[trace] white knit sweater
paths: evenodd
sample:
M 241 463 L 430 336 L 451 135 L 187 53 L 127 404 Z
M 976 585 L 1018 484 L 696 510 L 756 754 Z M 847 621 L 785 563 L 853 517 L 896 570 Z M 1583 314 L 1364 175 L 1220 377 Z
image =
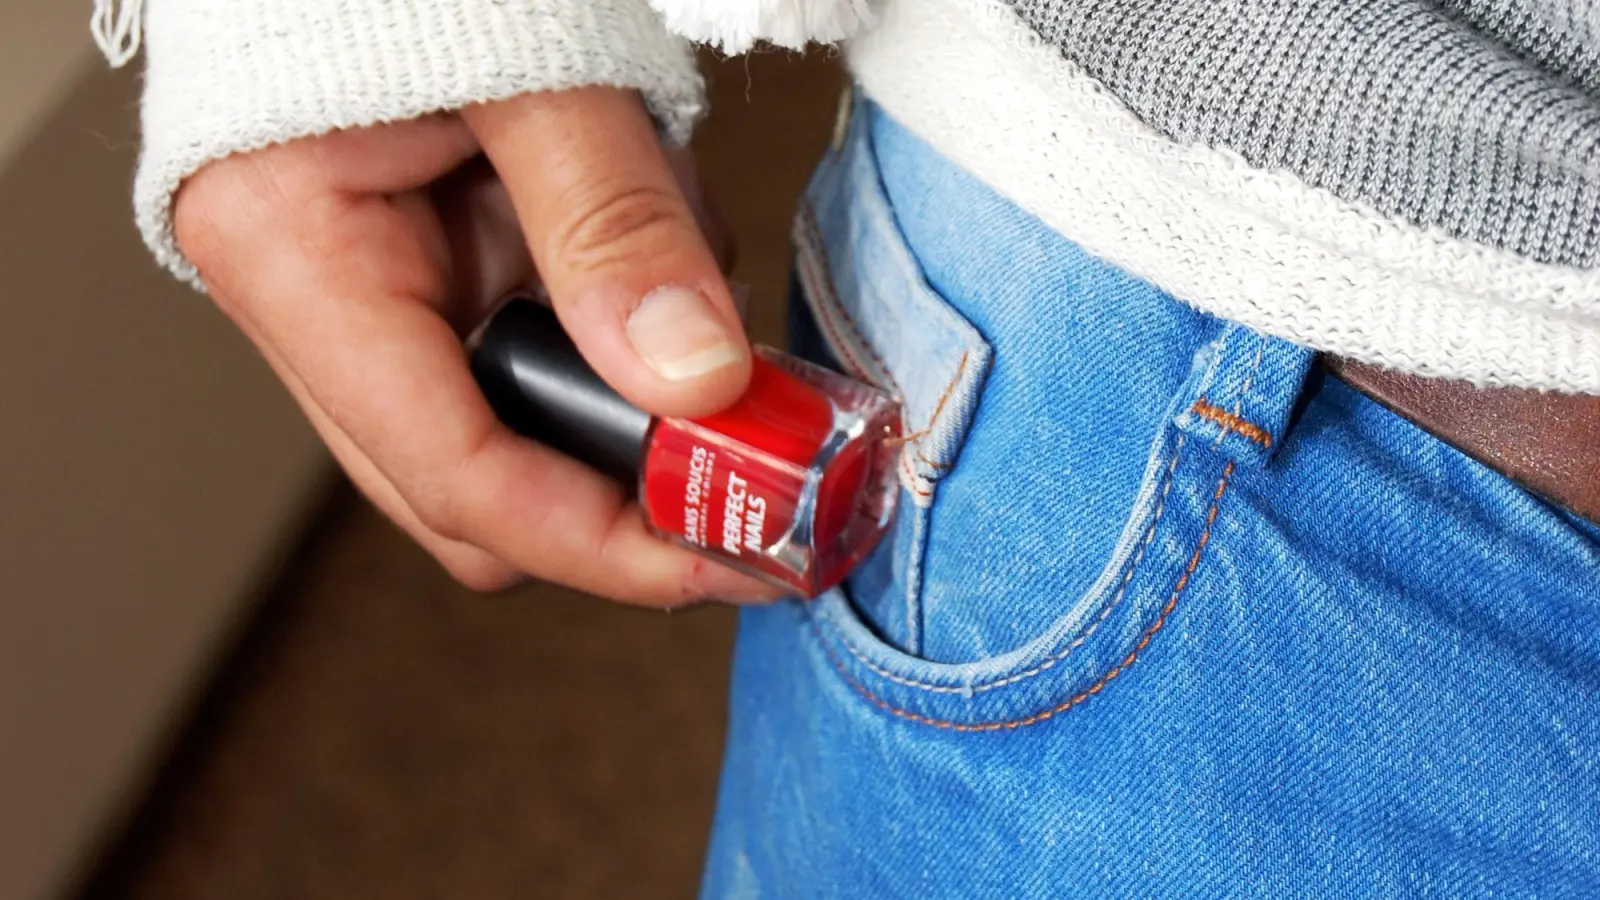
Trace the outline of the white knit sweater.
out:
M 328 130 L 399 119 L 536 90 L 602 83 L 640 89 L 669 141 L 685 141 L 703 110 L 703 92 L 686 37 L 740 52 L 760 38 L 796 47 L 809 39 L 843 41 L 854 73 L 869 95 L 937 148 L 1074 241 L 1194 305 L 1275 335 L 1389 367 L 1470 381 L 1600 393 L 1600 271 L 1544 263 L 1415 225 L 1314 187 L 1289 172 L 1254 168 L 1230 150 L 1177 142 L 1159 133 L 1023 23 L 1001 0 L 230 0 L 145 0 L 146 84 L 143 107 L 145 145 L 135 189 L 138 225 L 159 261 L 192 282 L 195 274 L 172 241 L 171 200 L 182 180 L 210 159 Z M 138 43 L 139 9 L 114 14 L 111 0 L 98 0 L 97 35 L 114 59 L 126 59 Z

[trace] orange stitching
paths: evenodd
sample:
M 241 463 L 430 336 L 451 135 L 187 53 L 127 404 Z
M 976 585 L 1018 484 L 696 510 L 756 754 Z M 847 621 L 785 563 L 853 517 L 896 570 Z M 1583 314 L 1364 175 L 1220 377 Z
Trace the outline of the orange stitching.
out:
M 1223 433 L 1235 432 L 1258 444 L 1268 448 L 1272 447 L 1272 438 L 1266 430 L 1247 420 L 1212 404 L 1202 397 L 1193 404 L 1191 411 L 1222 426 Z
M 958 366 L 951 379 L 941 394 L 932 413 L 929 418 L 927 426 L 921 433 L 923 437 L 932 432 L 935 424 L 943 413 L 956 385 L 960 381 L 969 361 L 970 351 L 964 351 L 959 361 Z M 916 457 L 925 464 L 936 470 L 948 469 L 952 464 L 948 462 L 936 462 L 928 459 L 923 452 L 923 448 L 919 445 L 916 449 Z
M 890 368 L 868 341 L 845 307 L 832 292 L 831 279 L 831 267 L 827 265 L 826 250 L 820 231 L 820 226 L 816 223 L 814 207 L 808 202 L 803 204 L 800 213 L 800 220 L 810 233 L 809 240 L 828 276 L 824 280 L 829 286 L 829 300 L 855 335 L 860 346 L 871 357 L 897 394 L 904 396 L 904 392 L 899 387 Z M 842 339 L 836 332 L 834 337 L 842 343 Z
M 923 430 L 896 437 L 889 438 L 885 439 L 884 444 L 890 447 L 899 447 L 911 442 L 919 440 L 931 433 L 931 429 L 923 429 Z
M 875 695 L 851 675 L 823 638 L 821 642 L 824 651 L 835 667 L 856 692 L 880 708 L 900 718 L 920 724 L 961 732 L 989 732 L 1017 729 L 1042 722 L 1068 711 L 1098 693 L 1136 661 L 1173 612 L 1183 591 L 1187 588 L 1209 542 L 1222 500 L 1236 465 L 1230 461 L 1223 471 L 1206 518 L 1206 524 L 1183 574 L 1176 584 L 1171 596 L 1154 623 L 1146 630 L 1137 644 L 1122 661 L 1089 687 L 1059 705 L 1021 719 L 971 724 L 935 719 L 894 706 Z M 817 628 L 813 618 L 813 630 Z
M 891 439 L 887 443 L 892 447 L 920 440 L 932 433 L 934 425 L 942 414 L 969 361 L 970 351 L 964 351 L 958 363 L 957 369 L 940 396 L 925 428 L 911 434 Z M 919 447 L 915 455 L 922 462 L 936 469 L 948 468 L 950 464 L 934 462 L 926 458 Z
M 826 270 L 825 251 L 821 246 L 812 246 L 819 259 L 806 260 L 806 254 L 801 254 L 802 262 L 808 262 L 802 276 L 804 281 L 809 282 L 810 292 L 819 293 L 831 298 L 832 293 L 831 277 Z M 855 348 L 840 335 L 830 317 L 826 315 L 821 315 L 816 318 L 832 338 L 835 345 L 848 358 L 844 360 L 856 374 L 870 381 L 871 375 L 856 357 Z M 892 385 L 894 379 L 885 373 Z M 834 298 L 833 305 L 841 305 Z M 816 271 L 817 267 L 823 270 L 820 274 Z
M 813 252 L 812 257 L 802 252 L 798 256 L 803 265 L 801 279 L 807 283 L 807 292 L 814 296 L 820 295 L 829 306 L 843 313 L 844 306 L 834 293 L 831 276 L 826 259 L 826 251 L 813 218 L 814 213 L 809 203 L 803 204 L 797 220 L 797 239 Z M 822 311 L 815 317 L 830 337 L 835 349 L 848 358 L 843 361 L 865 380 L 872 381 L 872 376 L 858 358 L 857 343 L 871 355 L 896 393 L 904 396 L 889 369 L 857 330 L 858 342 L 847 341 L 839 332 L 830 316 Z M 918 497 L 932 498 L 932 490 L 916 484 L 920 477 L 911 468 L 907 457 L 901 453 L 901 468 L 914 484 L 907 489 Z
M 900 471 L 915 483 L 919 480 L 927 481 L 919 476 L 911 466 L 909 458 L 901 453 L 900 462 Z M 913 493 L 921 497 L 933 497 L 933 489 L 917 486 L 907 488 Z
M 1173 452 L 1173 456 L 1163 476 L 1159 499 L 1152 519 L 1145 529 L 1136 551 L 1121 579 L 1115 595 L 1088 627 L 1065 647 L 1029 669 L 988 681 L 982 681 L 962 686 L 939 685 L 897 675 L 875 664 L 848 639 L 841 636 L 841 642 L 847 651 L 872 672 L 893 682 L 934 693 L 975 694 L 997 689 L 1035 677 L 1065 660 L 1093 635 L 1124 598 L 1163 517 L 1167 508 L 1167 500 L 1175 481 L 1173 477 L 1185 443 L 1184 436 L 1179 434 Z

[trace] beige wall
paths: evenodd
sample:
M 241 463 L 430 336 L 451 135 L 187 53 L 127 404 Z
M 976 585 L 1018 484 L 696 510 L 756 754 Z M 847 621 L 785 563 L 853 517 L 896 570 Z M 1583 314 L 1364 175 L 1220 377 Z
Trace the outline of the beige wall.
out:
M 178 287 L 150 264 L 130 224 L 127 197 L 134 155 L 135 73 L 107 73 L 87 38 L 88 3 L 59 0 L 0 1 L 0 899 L 46 896 L 65 881 L 125 805 L 226 631 L 292 535 L 327 469 L 316 443 L 259 360 L 202 298 Z
M 90 50 L 87 27 L 90 5 L 54 0 L 4 0 L 0 5 L 0 166 L 15 147 L 26 140 L 32 124 L 45 114 L 77 75 Z

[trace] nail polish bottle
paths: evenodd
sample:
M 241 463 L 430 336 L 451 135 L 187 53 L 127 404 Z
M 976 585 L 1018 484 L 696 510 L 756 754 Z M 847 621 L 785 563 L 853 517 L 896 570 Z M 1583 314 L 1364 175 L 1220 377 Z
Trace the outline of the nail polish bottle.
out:
M 877 543 L 891 522 L 897 492 L 895 464 L 901 417 L 897 402 L 872 387 L 766 347 L 755 347 L 751 385 L 744 396 L 724 412 L 698 419 L 656 418 L 630 404 L 589 368 L 549 308 L 520 296 L 505 303 L 467 341 L 472 371 L 497 415 L 512 429 L 628 483 L 636 483 L 647 524 L 656 534 L 783 588 L 813 597 L 838 583 Z

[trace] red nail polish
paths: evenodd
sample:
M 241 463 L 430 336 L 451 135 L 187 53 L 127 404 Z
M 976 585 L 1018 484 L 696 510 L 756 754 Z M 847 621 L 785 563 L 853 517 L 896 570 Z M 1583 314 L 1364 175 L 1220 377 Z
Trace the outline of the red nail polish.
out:
M 756 348 L 751 385 L 745 395 L 726 411 L 698 419 L 654 418 L 628 403 L 590 369 L 548 308 L 519 297 L 504 304 L 468 341 L 473 372 L 497 414 L 509 427 L 622 480 L 636 483 L 649 527 L 657 534 L 784 588 L 812 597 L 837 584 L 876 544 L 890 524 L 897 494 L 893 440 L 900 432 L 900 411 L 895 401 L 872 387 L 765 347 Z

